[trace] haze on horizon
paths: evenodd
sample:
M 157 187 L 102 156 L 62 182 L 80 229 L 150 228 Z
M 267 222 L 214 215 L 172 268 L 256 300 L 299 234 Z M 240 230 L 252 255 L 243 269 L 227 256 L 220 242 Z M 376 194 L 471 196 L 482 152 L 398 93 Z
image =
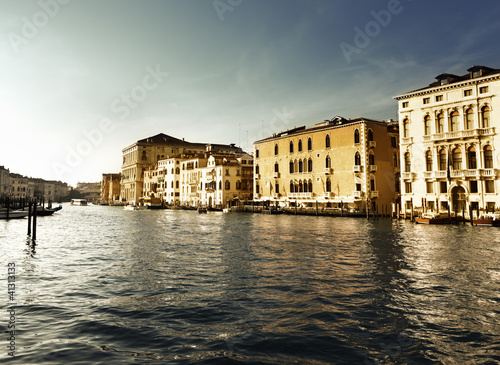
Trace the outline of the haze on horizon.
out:
M 428 85 L 440 73 L 464 74 L 474 64 L 500 68 L 500 51 L 497 38 L 500 30 L 500 4 L 492 0 L 441 2 L 401 0 L 363 0 L 354 2 L 322 0 L 167 0 L 134 1 L 130 0 L 61 0 L 13 1 L 2 0 L 0 16 L 0 72 L 2 83 L 0 90 L 0 164 L 14 172 L 29 176 L 66 181 L 72 185 L 79 181 L 100 181 L 102 172 L 120 172 L 122 149 L 140 139 L 160 133 L 195 142 L 237 144 L 251 153 L 253 141 L 295 126 L 309 125 L 340 115 L 347 118 L 397 119 L 397 105 L 393 96 Z

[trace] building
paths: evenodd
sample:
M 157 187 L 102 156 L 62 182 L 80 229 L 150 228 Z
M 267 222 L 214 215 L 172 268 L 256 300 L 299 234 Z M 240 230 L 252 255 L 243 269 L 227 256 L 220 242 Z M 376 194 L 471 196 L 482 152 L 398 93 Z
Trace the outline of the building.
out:
M 100 202 L 102 204 L 111 204 L 109 205 L 117 204 L 120 200 L 120 193 L 121 173 L 102 173 L 101 189 Z
M 14 173 L 10 173 L 10 175 L 12 186 L 12 198 L 19 199 L 25 199 L 29 197 L 28 194 L 29 187 L 28 184 L 28 178 L 22 175 Z
M 144 175 L 145 171 L 153 169 L 156 164 L 161 160 L 167 159 L 182 153 L 187 154 L 211 152 L 242 153 L 241 148 L 235 146 L 234 144 L 226 145 L 199 143 L 191 143 L 162 133 L 157 135 L 140 140 L 127 147 L 122 150 L 123 157 L 121 189 L 121 199 L 129 203 L 134 204 L 139 203 L 145 192 L 144 185 Z
M 78 182 L 77 185 L 76 189 L 81 193 L 84 198 L 95 203 L 99 201 L 101 194 L 101 182 Z
M 9 169 L 7 169 L 3 166 L 0 166 L 0 197 L 4 197 L 11 196 L 13 188 Z
M 398 198 L 398 175 L 399 170 L 398 125 L 394 122 L 383 122 L 364 118 L 348 119 L 336 117 L 309 128 L 303 126 L 282 132 L 254 143 L 254 200 L 287 206 L 297 205 L 302 206 L 341 207 L 348 207 L 356 211 L 363 211 L 367 208 L 372 209 L 385 209 Z
M 460 212 L 471 208 L 491 211 L 500 209 L 499 184 L 500 142 L 496 128 L 500 127 L 500 70 L 481 66 L 474 66 L 464 75 L 442 74 L 436 77 L 436 81 L 426 87 L 397 96 L 401 137 L 400 141 L 401 151 L 401 198 L 407 210 L 413 207 L 418 210 L 450 210 Z

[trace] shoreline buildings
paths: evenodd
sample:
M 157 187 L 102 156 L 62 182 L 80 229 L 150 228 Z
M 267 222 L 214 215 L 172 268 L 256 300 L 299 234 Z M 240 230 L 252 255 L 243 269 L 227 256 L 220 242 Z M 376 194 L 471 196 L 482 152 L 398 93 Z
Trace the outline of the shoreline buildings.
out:
M 254 147 L 255 164 L 254 173 L 254 200 L 282 206 L 299 206 L 310 207 L 318 205 L 324 208 L 348 207 L 354 211 L 377 210 L 396 202 L 399 195 L 399 146 L 398 122 L 384 122 L 364 118 L 348 119 L 338 116 L 309 128 L 304 126 L 285 131 L 255 142 Z
M 451 210 L 457 212 L 468 211 L 469 208 L 492 211 L 500 208 L 499 186 L 500 140 L 497 136 L 497 130 L 500 126 L 500 70 L 481 66 L 474 66 L 464 75 L 441 74 L 429 86 L 397 96 L 401 137 L 401 197 L 403 206 L 407 209 L 414 207 L 423 210 Z

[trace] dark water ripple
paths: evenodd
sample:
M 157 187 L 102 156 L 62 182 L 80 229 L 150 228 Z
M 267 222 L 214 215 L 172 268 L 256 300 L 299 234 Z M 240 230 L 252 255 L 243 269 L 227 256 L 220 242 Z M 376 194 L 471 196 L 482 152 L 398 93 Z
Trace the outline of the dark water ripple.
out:
M 1 330 L 7 331 L 7 262 L 16 263 L 16 358 L 9 357 L 6 350 L 7 334 L 0 341 L 0 363 L 31 364 L 364 364 L 500 364 L 500 241 L 497 229 L 462 226 L 419 226 L 404 222 L 376 221 L 315 217 L 209 213 L 205 215 L 182 211 L 126 211 L 113 207 L 65 207 L 53 217 L 39 218 L 37 246 L 29 247 L 25 234 L 27 221 L 0 221 L 0 271 Z

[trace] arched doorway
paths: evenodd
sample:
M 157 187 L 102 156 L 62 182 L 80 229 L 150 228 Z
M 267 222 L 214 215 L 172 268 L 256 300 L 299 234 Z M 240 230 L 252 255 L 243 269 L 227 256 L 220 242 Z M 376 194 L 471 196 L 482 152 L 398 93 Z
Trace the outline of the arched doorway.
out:
M 451 193 L 452 197 L 452 210 L 455 212 L 461 212 L 466 209 L 466 200 L 465 189 L 460 186 L 456 186 L 452 189 Z

